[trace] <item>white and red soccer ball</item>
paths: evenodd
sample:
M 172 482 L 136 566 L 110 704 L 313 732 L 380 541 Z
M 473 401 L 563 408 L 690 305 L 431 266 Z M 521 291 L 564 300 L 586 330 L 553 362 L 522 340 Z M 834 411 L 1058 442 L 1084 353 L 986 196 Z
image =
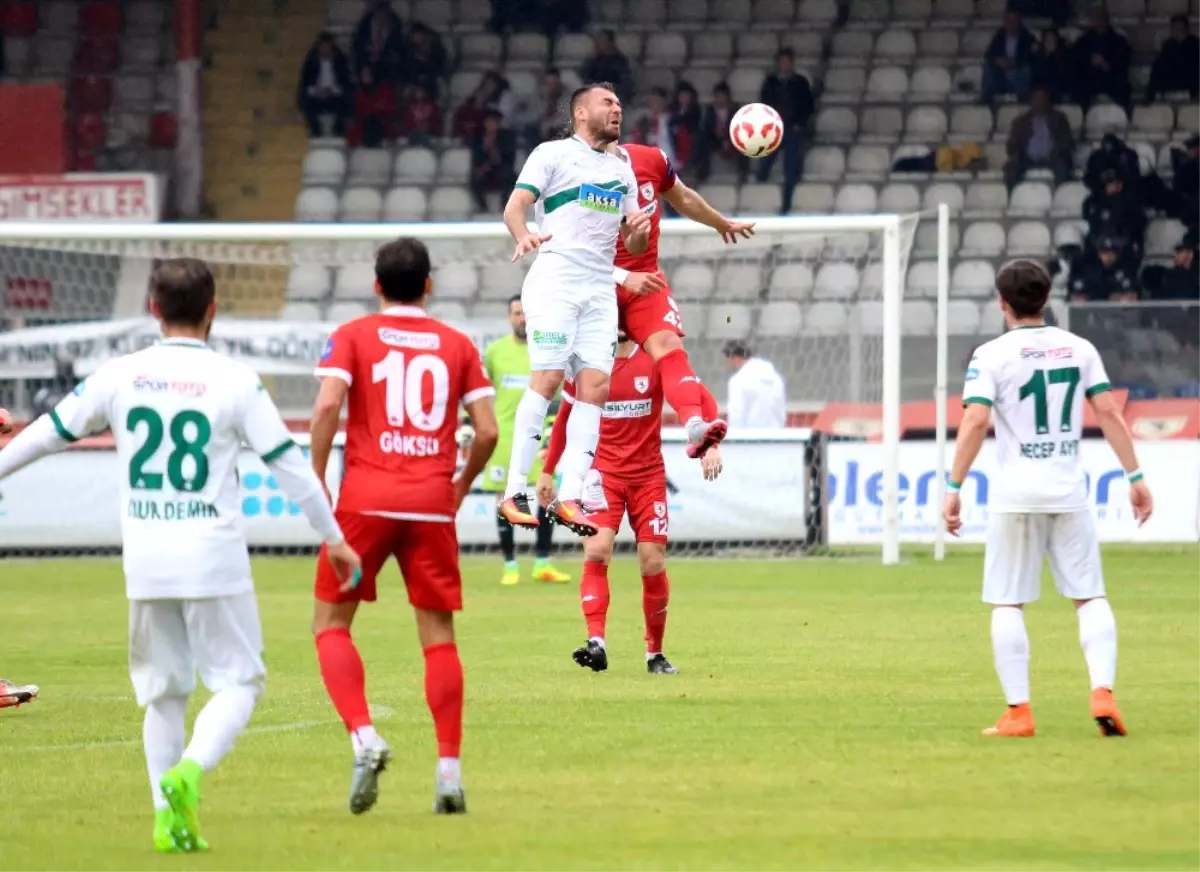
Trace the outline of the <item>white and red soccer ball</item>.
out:
M 730 122 L 730 138 L 736 148 L 743 154 L 751 158 L 760 158 L 771 154 L 777 149 L 783 137 L 784 126 L 780 115 L 770 106 L 760 103 L 748 103 L 735 113 Z

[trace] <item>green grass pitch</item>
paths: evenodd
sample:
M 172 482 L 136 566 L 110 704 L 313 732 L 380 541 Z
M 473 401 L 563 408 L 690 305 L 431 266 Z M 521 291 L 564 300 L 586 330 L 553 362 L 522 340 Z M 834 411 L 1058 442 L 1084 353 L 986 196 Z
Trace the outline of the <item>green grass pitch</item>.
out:
M 1102 741 L 1088 715 L 1088 688 L 1072 609 L 1049 592 L 1029 611 L 1036 740 L 987 740 L 978 735 L 1003 709 L 991 662 L 987 612 L 978 601 L 981 555 L 955 551 L 942 565 L 912 554 L 896 569 L 865 560 L 674 562 L 667 650 L 683 674 L 649 677 L 642 662 L 640 597 L 635 562 L 620 556 L 613 567 L 609 673 L 594 675 L 575 666 L 569 653 L 584 638 L 575 585 L 499 587 L 497 560 L 466 559 L 467 609 L 458 627 L 468 681 L 464 766 L 470 813 L 459 819 L 431 815 L 435 744 L 421 689 L 421 661 L 410 612 L 393 574 L 383 579 L 383 600 L 362 613 L 356 635 L 367 665 L 370 698 L 385 710 L 378 726 L 397 752 L 375 811 L 355 819 L 346 810 L 350 746 L 321 687 L 309 633 L 312 559 L 262 558 L 254 564 L 268 645 L 269 689 L 242 743 L 204 785 L 203 819 L 211 853 L 167 858 L 151 852 L 151 812 L 140 744 L 141 714 L 132 701 L 125 664 L 126 605 L 116 560 L 5 561 L 0 675 L 41 684 L 42 700 L 1 714 L 3 868 L 80 869 L 620 869 L 779 868 L 1196 869 L 1200 863 L 1198 550 L 1181 547 L 1106 550 L 1105 566 L 1120 633 L 1118 696 L 1132 735 Z

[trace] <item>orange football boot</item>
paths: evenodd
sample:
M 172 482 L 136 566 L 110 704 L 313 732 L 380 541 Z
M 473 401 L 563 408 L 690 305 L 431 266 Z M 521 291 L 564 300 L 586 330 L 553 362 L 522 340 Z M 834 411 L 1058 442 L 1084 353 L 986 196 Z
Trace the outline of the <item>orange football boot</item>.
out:
M 38 685 L 18 685 L 5 679 L 0 678 L 0 708 L 9 707 L 15 707 L 32 702 L 38 697 L 39 689 Z
M 1115 702 L 1111 689 L 1105 688 L 1097 688 L 1091 692 L 1090 702 L 1092 715 L 1098 725 L 1102 736 L 1127 736 L 1127 731 Z
M 1034 721 L 1029 703 L 1010 706 L 993 727 L 986 728 L 981 732 L 986 736 L 1015 737 L 1033 737 L 1035 733 Z
M 517 493 L 513 497 L 505 498 L 499 503 L 497 511 L 500 518 L 507 521 L 512 525 L 527 528 L 535 528 L 539 527 L 539 521 L 531 506 L 528 494 L 524 493 Z
M 580 501 L 572 500 L 555 500 L 547 509 L 547 513 L 553 522 L 566 528 L 580 536 L 585 537 L 596 535 L 598 531 L 597 527 L 591 522 L 592 516 L 585 511 Z

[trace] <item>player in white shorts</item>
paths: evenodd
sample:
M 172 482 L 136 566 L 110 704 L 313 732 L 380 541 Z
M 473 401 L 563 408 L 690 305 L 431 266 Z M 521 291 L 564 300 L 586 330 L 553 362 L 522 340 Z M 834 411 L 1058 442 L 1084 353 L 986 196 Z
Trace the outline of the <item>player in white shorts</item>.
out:
M 1043 557 L 1048 557 L 1058 591 L 1075 602 L 1081 643 L 1091 682 L 1091 712 L 1104 736 L 1127 734 L 1113 697 L 1117 652 L 1116 624 L 1106 596 L 1094 523 L 1087 502 L 1087 483 L 1079 455 L 1085 400 L 1090 403 L 1103 434 L 1126 472 L 1133 510 L 1139 526 L 1150 517 L 1154 503 L 1138 466 L 1133 442 L 1096 349 L 1088 340 L 1044 323 L 1043 313 L 1051 288 L 1051 279 L 1040 263 L 1019 259 L 1001 267 L 996 282 L 1008 332 L 976 349 L 966 374 L 963 415 L 943 514 L 948 531 L 956 535 L 961 525 L 959 492 L 987 434 L 993 412 L 996 436 L 997 474 L 992 478 L 982 600 L 992 605 L 991 628 L 995 665 L 1009 708 L 985 736 L 1033 736 L 1029 684 L 1029 645 L 1022 608 L 1039 598 Z
M 613 265 L 619 235 L 631 253 L 641 253 L 649 242 L 650 218 L 638 208 L 637 181 L 627 157 L 607 150 L 620 136 L 622 106 L 609 84 L 584 85 L 573 93 L 570 104 L 572 137 L 539 145 L 528 157 L 504 211 L 504 222 L 517 243 L 512 261 L 537 250 L 537 256 L 523 283 L 522 302 L 526 317 L 531 380 L 517 408 L 506 492 L 498 508 L 500 516 L 515 526 L 536 527 L 538 522 L 526 491 L 528 475 L 538 451 L 547 411 L 569 368 L 574 374 L 577 396 L 560 467 L 563 476 L 558 500 L 546 509 L 553 520 L 585 536 L 596 532 L 581 504 L 583 480 L 593 461 L 615 352 L 618 317 Z M 539 233 L 531 233 L 526 223 L 526 212 L 534 204 Z
M 106 362 L 47 415 L 36 420 L 0 451 L 0 479 L 84 436 L 111 427 L 121 471 L 120 502 L 126 592 L 129 599 L 129 665 L 138 704 L 145 708 L 144 747 L 155 810 L 154 845 L 163 852 L 200 850 L 208 846 L 200 835 L 196 813 L 200 776 L 224 758 L 243 731 L 264 688 L 263 642 L 242 521 L 237 462 L 243 444 L 260 456 L 285 493 L 298 504 L 328 546 L 331 560 L 349 585 L 360 560 L 341 535 L 324 490 L 255 373 L 245 365 L 215 353 L 205 344 L 215 311 L 214 279 L 204 262 L 186 259 L 165 261 L 155 270 L 151 283 L 151 311 L 161 321 L 164 339 L 150 348 Z M 185 747 L 185 713 L 198 673 L 213 695 L 196 718 L 190 743 Z

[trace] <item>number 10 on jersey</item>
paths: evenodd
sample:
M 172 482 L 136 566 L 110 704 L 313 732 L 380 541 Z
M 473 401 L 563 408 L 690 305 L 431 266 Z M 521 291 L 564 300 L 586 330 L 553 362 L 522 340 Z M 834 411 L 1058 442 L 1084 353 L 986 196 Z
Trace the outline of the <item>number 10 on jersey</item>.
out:
M 385 409 L 389 426 L 403 428 L 406 423 L 423 432 L 437 432 L 445 422 L 449 400 L 449 371 L 446 364 L 440 357 L 430 354 L 419 354 L 408 360 L 403 352 L 389 351 L 386 356 L 372 367 L 372 383 L 385 382 Z M 424 389 L 427 374 L 432 380 L 432 395 L 427 408 Z

